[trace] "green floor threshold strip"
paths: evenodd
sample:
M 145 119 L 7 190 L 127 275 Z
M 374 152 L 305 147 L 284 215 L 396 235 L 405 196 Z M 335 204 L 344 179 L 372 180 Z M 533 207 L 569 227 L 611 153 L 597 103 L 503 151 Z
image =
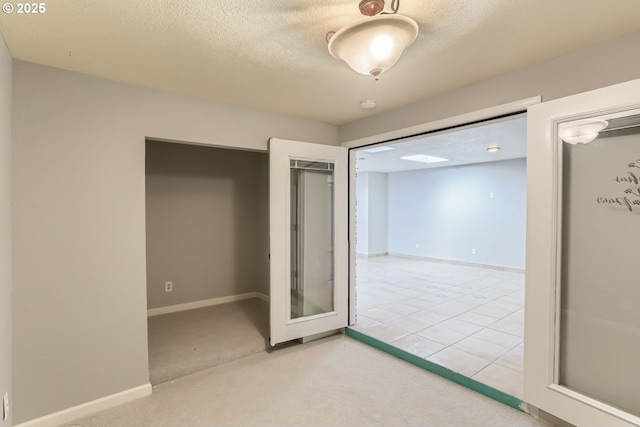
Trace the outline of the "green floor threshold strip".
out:
M 482 383 L 437 364 L 398 348 L 390 344 L 369 336 L 352 328 L 346 327 L 345 334 L 354 339 L 428 371 L 452 381 L 520 411 L 522 411 L 523 401 L 516 397 Z

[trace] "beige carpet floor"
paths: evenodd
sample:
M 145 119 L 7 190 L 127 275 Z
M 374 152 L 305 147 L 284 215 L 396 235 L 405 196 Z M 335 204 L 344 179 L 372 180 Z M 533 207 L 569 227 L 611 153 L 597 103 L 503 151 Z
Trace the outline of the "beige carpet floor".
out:
M 154 387 L 152 395 L 68 424 L 87 427 L 114 426 L 311 426 L 487 426 L 531 427 L 549 425 L 534 418 L 342 335 L 338 335 L 310 343 L 291 346 L 269 352 L 265 351 Z
M 155 385 L 178 378 L 263 351 L 268 347 L 269 308 L 267 303 L 256 298 L 157 316 L 148 317 L 148 327 L 150 382 Z

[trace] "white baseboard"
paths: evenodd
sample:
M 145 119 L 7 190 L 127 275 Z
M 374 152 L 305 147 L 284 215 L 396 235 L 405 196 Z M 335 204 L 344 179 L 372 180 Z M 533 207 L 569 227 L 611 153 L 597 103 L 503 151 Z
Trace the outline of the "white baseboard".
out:
M 48 427 L 58 425 L 63 425 L 73 420 L 94 414 L 98 412 L 118 406 L 152 394 L 152 387 L 150 383 L 147 384 L 94 400 L 41 417 L 16 425 L 15 427 Z
M 248 299 L 256 297 L 267 301 L 269 297 L 258 292 L 251 292 L 247 293 L 198 301 L 174 305 L 150 309 L 147 310 L 148 317 L 165 314 L 188 310 L 226 303 Z
M 259 292 L 256 292 L 256 297 L 268 303 L 270 302 L 270 296 L 267 295 Z
M 516 268 L 477 263 L 463 261 L 451 260 L 414 255 L 398 253 L 388 253 L 388 256 L 411 259 L 422 260 L 433 262 L 466 266 L 482 268 L 501 271 L 507 272 L 520 273 L 524 274 L 526 270 Z
M 382 252 L 380 253 L 366 253 L 368 254 L 358 253 L 355 255 L 358 257 L 368 258 L 379 257 L 387 256 L 390 254 L 387 252 Z

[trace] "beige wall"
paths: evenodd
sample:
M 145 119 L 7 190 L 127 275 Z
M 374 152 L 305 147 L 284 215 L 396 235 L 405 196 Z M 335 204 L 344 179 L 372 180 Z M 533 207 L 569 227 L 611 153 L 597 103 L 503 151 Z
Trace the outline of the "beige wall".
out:
M 127 85 L 14 60 L 13 77 L 13 114 L 14 352 L 14 422 L 18 423 L 148 383 L 145 217 L 145 137 L 264 150 L 271 136 L 337 145 L 337 127 L 327 124 L 222 105 L 197 99 Z
M 268 217 L 268 208 L 261 203 L 265 189 L 260 184 L 268 179 L 267 170 L 260 168 L 261 162 L 269 157 L 265 153 L 148 141 L 146 147 L 146 209 L 147 293 L 148 309 L 258 291 L 269 275 L 260 276 L 259 261 L 268 258 L 268 251 L 258 243 L 266 238 L 259 234 L 269 232 L 260 225 L 261 218 Z M 164 292 L 165 281 L 173 281 L 173 292 Z
M 435 121 L 539 95 L 546 101 L 638 78 L 640 77 L 640 56 L 637 51 L 640 44 L 640 32 L 545 62 L 537 64 L 494 78 L 454 90 L 390 111 L 355 121 L 339 127 L 341 143 Z
M 12 399 L 12 298 L 11 211 L 11 96 L 12 74 L 12 59 L 3 39 L 0 35 L 0 402 L 6 391 L 10 392 L 10 399 Z M 2 419 L 2 410 L 0 407 L 0 427 L 11 426 L 11 417 L 5 423 Z

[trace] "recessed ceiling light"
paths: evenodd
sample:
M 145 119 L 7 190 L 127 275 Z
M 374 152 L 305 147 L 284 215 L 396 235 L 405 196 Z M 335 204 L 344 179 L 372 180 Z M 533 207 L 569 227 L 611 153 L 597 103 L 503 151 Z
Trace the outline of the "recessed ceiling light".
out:
M 442 158 L 428 155 L 421 154 L 419 155 L 406 156 L 400 157 L 400 159 L 420 162 L 427 163 L 433 163 L 449 161 L 449 159 Z
M 362 100 L 360 103 L 360 107 L 363 109 L 372 109 L 376 108 L 377 104 L 375 100 Z
M 375 147 L 363 150 L 364 151 L 368 152 L 373 153 L 388 151 L 393 150 L 393 148 L 392 147 L 384 146 L 377 146 L 379 147 Z
M 492 145 L 487 148 L 487 151 L 492 153 L 495 152 L 499 151 L 501 148 L 501 147 L 496 145 Z

